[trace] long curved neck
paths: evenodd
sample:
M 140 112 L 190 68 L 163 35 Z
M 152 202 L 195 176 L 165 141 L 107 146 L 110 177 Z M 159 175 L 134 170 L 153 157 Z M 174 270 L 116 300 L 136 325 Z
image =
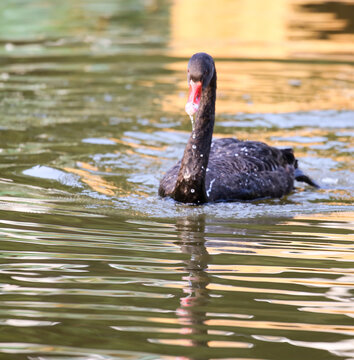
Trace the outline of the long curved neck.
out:
M 202 91 L 199 107 L 196 116 L 194 128 L 186 146 L 179 171 L 175 188 L 173 194 L 174 199 L 181 202 L 199 204 L 207 202 L 207 197 L 205 187 L 205 179 L 208 163 L 211 144 L 215 118 L 216 84 L 216 71 L 214 71 L 214 75 L 208 87 Z

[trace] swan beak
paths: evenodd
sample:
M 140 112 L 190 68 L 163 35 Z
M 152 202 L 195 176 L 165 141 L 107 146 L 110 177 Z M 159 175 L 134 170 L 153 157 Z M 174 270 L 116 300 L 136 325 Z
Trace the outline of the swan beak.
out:
M 189 116 L 193 116 L 197 111 L 199 106 L 201 95 L 202 89 L 202 85 L 201 81 L 195 82 L 192 80 L 190 80 L 188 101 L 185 107 L 185 110 Z

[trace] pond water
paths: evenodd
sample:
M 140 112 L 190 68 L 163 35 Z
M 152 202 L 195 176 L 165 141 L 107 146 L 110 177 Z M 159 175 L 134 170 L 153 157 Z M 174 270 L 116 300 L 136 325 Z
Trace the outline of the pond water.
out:
M 3 0 L 0 5 L 0 359 L 60 360 L 163 359 L 354 359 L 354 245 L 354 180 L 353 167 L 354 104 L 353 5 L 351 1 L 211 1 L 208 9 L 203 2 L 150 0 L 93 1 Z M 322 185 L 318 191 L 298 183 L 296 191 L 285 198 L 244 203 L 224 203 L 190 206 L 157 197 L 157 187 L 164 172 L 181 157 L 192 126 L 184 110 L 187 93 L 186 68 L 189 55 L 201 49 L 214 55 L 218 72 L 218 92 L 215 137 L 230 136 L 263 141 L 279 147 L 293 146 L 302 168 Z

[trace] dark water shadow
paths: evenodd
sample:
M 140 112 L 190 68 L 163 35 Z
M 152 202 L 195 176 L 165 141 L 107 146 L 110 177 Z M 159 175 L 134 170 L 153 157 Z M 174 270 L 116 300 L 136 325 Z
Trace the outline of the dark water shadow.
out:
M 303 23 L 300 16 L 298 19 L 293 28 L 300 28 L 306 31 L 306 35 L 316 39 L 326 40 L 330 39 L 333 35 L 344 34 L 354 34 L 354 3 L 345 1 L 337 1 L 315 2 L 309 1 L 309 2 L 296 6 L 300 13 L 326 14 L 330 14 L 333 19 L 341 21 L 342 25 L 334 27 L 328 26 L 321 26 L 321 28 L 314 28 L 312 23 Z

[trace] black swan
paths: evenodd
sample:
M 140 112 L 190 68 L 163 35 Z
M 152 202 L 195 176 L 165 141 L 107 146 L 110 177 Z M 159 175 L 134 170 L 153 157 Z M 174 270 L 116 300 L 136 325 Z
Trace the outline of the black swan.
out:
M 303 181 L 314 187 L 319 186 L 299 169 L 292 149 L 278 149 L 261 142 L 253 141 L 243 141 L 232 138 L 225 138 L 212 141 L 212 137 L 215 117 L 216 85 L 216 71 L 213 58 L 205 53 L 197 53 L 192 56 L 188 64 L 188 74 L 189 96 L 185 111 L 192 117 L 196 112 L 196 116 L 192 132 L 185 149 L 183 158 L 165 174 L 159 185 L 159 195 L 163 197 L 170 197 L 179 202 L 197 204 L 202 204 L 207 202 L 249 200 L 264 198 L 279 198 L 291 192 L 294 188 L 294 180 Z

